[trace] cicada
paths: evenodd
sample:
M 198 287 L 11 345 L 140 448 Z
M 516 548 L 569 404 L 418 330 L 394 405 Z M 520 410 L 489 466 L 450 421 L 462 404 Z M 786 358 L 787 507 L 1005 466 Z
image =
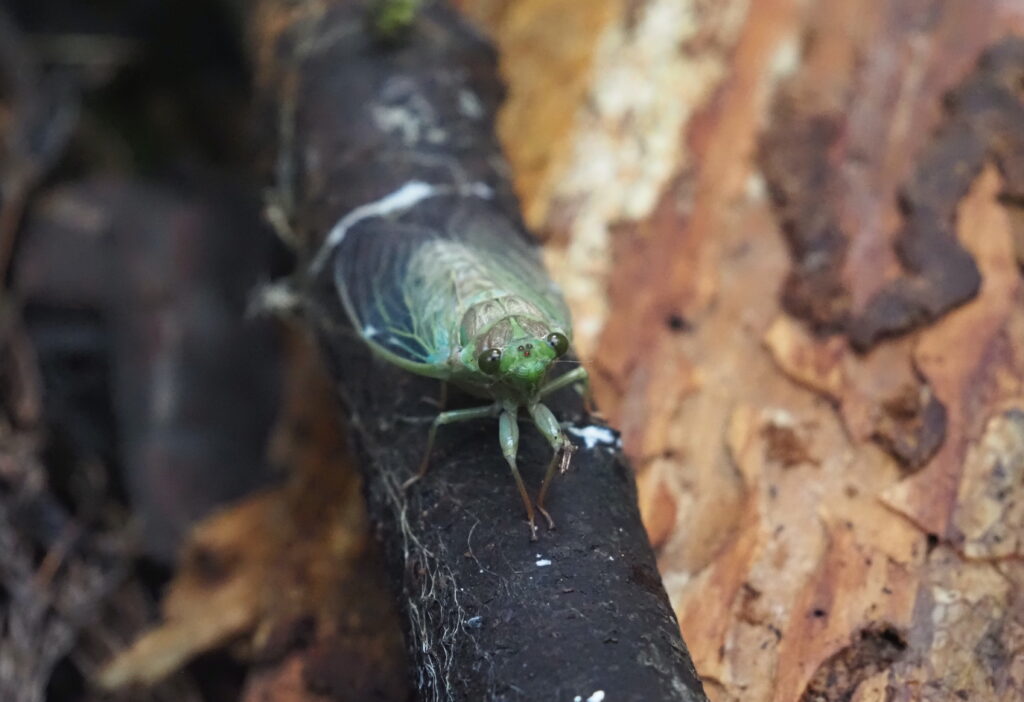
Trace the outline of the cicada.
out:
M 322 251 L 331 251 L 336 289 L 356 332 L 378 356 L 413 373 L 445 381 L 489 402 L 481 406 L 440 412 L 430 426 L 422 463 L 407 485 L 424 476 L 438 429 L 446 424 L 497 417 L 499 444 L 525 507 L 531 538 L 536 539 L 535 509 L 516 463 L 519 440 L 518 414 L 523 408 L 554 451 L 538 494 L 536 507 L 552 529 L 555 523 L 543 504 L 556 469 L 567 470 L 573 449 L 554 414 L 541 400 L 554 391 L 575 384 L 586 384 L 587 373 L 580 365 L 556 378 L 549 378 L 557 360 L 566 355 L 572 343 L 570 316 L 563 297 L 545 271 L 535 246 L 496 212 L 484 186 L 461 190 L 414 181 L 376 202 L 357 208 L 334 227 Z

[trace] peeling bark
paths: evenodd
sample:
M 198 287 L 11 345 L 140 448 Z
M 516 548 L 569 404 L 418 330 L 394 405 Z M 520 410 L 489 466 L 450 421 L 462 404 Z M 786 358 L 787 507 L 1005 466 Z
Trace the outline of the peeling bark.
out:
M 1016 552 L 1019 446 L 1018 416 L 1024 396 L 1024 298 L 1018 189 L 1022 127 L 1018 61 L 1024 14 L 1019 2 L 992 1 L 761 2 L 677 3 L 695 17 L 740 15 L 740 31 L 715 34 L 716 43 L 681 48 L 697 82 L 716 75 L 704 92 L 677 91 L 688 102 L 675 158 L 652 209 L 633 213 L 573 209 L 600 187 L 583 188 L 561 207 L 547 207 L 558 187 L 525 189 L 527 212 L 542 204 L 554 276 L 589 297 L 570 298 L 575 310 L 598 323 L 583 360 L 596 370 L 596 389 L 636 466 L 644 521 L 657 544 L 659 566 L 711 699 L 724 701 L 1017 699 L 1024 694 L 1019 672 L 1021 574 L 1009 554 Z M 615 38 L 631 31 L 650 31 L 663 3 L 642 0 L 621 4 L 592 35 L 608 60 L 580 67 L 570 82 L 582 93 L 560 149 L 572 155 L 527 181 L 557 184 L 593 159 L 591 135 L 608 129 L 627 145 L 642 122 L 621 123 L 598 107 L 614 103 L 618 114 L 644 115 L 646 77 Z M 492 26 L 513 83 L 503 138 L 515 164 L 537 147 L 518 138 L 535 132 L 528 103 L 535 80 L 515 68 L 532 25 L 522 9 L 514 26 L 492 13 L 501 0 L 464 0 Z M 613 252 L 613 264 L 597 277 L 571 255 L 596 243 Z M 535 0 L 534 22 L 558 11 L 559 0 Z M 624 191 L 641 175 L 622 174 Z

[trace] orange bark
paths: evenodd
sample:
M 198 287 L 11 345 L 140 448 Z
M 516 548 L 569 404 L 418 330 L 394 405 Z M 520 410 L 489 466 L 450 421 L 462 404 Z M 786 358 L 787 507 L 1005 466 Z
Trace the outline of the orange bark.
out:
M 1024 695 L 1020 567 L 1024 461 L 1024 217 L 1018 188 L 1024 153 L 1008 153 L 1006 144 L 1024 143 L 1024 121 L 1013 121 L 996 141 L 984 142 L 1003 108 L 966 118 L 943 95 L 979 84 L 979 58 L 1006 37 L 1024 37 L 1024 6 L 1001 0 L 801 3 L 795 0 L 596 3 L 589 24 L 573 0 L 522 3 L 510 23 L 508 2 L 463 0 L 461 4 L 493 30 L 511 88 L 501 133 L 533 223 L 549 236 L 548 258 L 576 313 L 581 350 L 596 379 L 597 394 L 638 469 L 641 504 L 685 638 L 713 699 L 722 701 L 1016 699 Z M 953 283 L 908 268 L 896 244 L 913 211 L 906 203 L 945 172 L 929 172 L 950 131 L 962 124 L 985 143 L 979 176 L 962 181 L 963 199 L 934 203 L 950 212 L 950 230 L 980 272 L 980 289 L 964 304 L 856 353 L 848 335 L 879 293 L 902 278 L 909 289 Z M 826 214 L 843 239 L 828 281 L 837 295 L 823 311 L 832 326 L 809 324 L 783 303 L 784 284 L 801 263 L 788 226 L 803 226 Z M 787 210 L 768 194 L 779 186 L 778 148 L 803 149 L 816 171 L 786 192 L 806 199 L 787 225 Z M 575 7 L 572 51 L 543 53 L 554 65 L 538 71 L 532 50 L 550 40 L 549 21 Z M 774 138 L 794 127 L 784 119 L 828 120 L 821 142 Z M 564 76 L 565 92 L 546 82 L 551 75 Z M 559 115 L 556 144 L 550 115 L 556 104 Z M 1006 115 L 1024 110 L 1007 98 Z

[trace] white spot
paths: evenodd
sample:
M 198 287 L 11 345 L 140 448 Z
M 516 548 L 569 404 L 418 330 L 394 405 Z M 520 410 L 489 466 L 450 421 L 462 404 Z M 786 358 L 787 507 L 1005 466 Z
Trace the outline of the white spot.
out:
M 578 695 L 574 697 L 574 702 L 582 702 L 582 697 Z
M 794 35 L 779 43 L 768 65 L 770 78 L 777 82 L 782 80 L 793 74 L 800 66 L 801 52 L 801 41 Z
M 331 251 L 342 242 L 349 229 L 362 220 L 404 212 L 425 200 L 434 197 L 456 194 L 489 199 L 492 194 L 491 188 L 482 183 L 475 183 L 465 186 L 435 185 L 421 181 L 413 180 L 405 183 L 401 187 L 379 199 L 356 207 L 341 218 L 329 232 L 311 265 L 311 269 L 314 274 L 321 270 Z
M 414 111 L 405 106 L 373 105 L 371 113 L 377 127 L 382 131 L 396 135 L 408 146 L 414 145 L 421 140 L 424 127 L 423 118 Z
M 448 137 L 439 127 L 439 117 L 432 104 L 422 93 L 414 80 L 407 76 L 399 75 L 390 79 L 380 91 L 379 101 L 371 106 L 371 115 L 378 129 L 402 140 L 405 145 L 412 147 L 423 141 L 437 140 L 436 133 L 432 138 L 432 133 L 441 132 L 439 141 L 443 141 Z
M 540 567 L 544 567 L 552 565 L 552 561 L 547 559 L 541 559 L 536 561 L 536 566 Z
M 607 427 L 598 425 L 594 425 L 583 427 L 577 427 L 574 425 L 569 425 L 565 428 L 569 433 L 583 440 L 586 448 L 591 449 L 598 445 L 619 448 L 621 447 L 621 441 L 614 431 Z
M 602 702 L 605 698 L 605 694 L 603 690 L 597 690 L 588 698 L 586 702 Z
M 372 338 L 378 334 L 380 330 L 372 325 L 366 325 L 363 330 L 363 335 L 367 338 Z
M 480 101 L 474 93 L 465 89 L 461 89 L 458 94 L 458 105 L 460 113 L 471 119 L 478 119 L 484 115 L 484 109 Z
M 289 283 L 277 282 L 258 287 L 251 298 L 246 311 L 247 315 L 254 316 L 267 312 L 274 314 L 290 314 L 302 308 L 302 298 Z
M 798 424 L 796 417 L 786 409 L 774 407 L 776 408 L 767 408 L 762 411 L 762 418 L 765 423 L 784 428 L 795 428 Z
M 746 197 L 750 202 L 758 203 L 766 201 L 768 190 L 763 174 L 757 172 L 753 172 L 747 177 L 744 188 L 744 193 Z

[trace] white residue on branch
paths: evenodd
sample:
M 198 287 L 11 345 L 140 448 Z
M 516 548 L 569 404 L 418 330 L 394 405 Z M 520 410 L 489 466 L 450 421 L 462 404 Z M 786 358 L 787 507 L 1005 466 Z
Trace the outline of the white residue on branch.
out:
M 347 232 L 356 224 L 366 219 L 402 213 L 429 198 L 448 195 L 461 195 L 489 199 L 492 195 L 492 189 L 482 183 L 474 183 L 462 186 L 436 185 L 417 180 L 413 180 L 405 183 L 396 190 L 379 199 L 356 207 L 341 218 L 329 232 L 311 265 L 311 271 L 315 274 L 320 272 L 334 248 L 342 242 Z
M 591 449 L 598 445 L 616 449 L 621 448 L 621 440 L 615 431 L 608 427 L 599 425 L 593 425 L 580 427 L 570 424 L 565 426 L 567 432 L 583 440 L 586 449 Z

